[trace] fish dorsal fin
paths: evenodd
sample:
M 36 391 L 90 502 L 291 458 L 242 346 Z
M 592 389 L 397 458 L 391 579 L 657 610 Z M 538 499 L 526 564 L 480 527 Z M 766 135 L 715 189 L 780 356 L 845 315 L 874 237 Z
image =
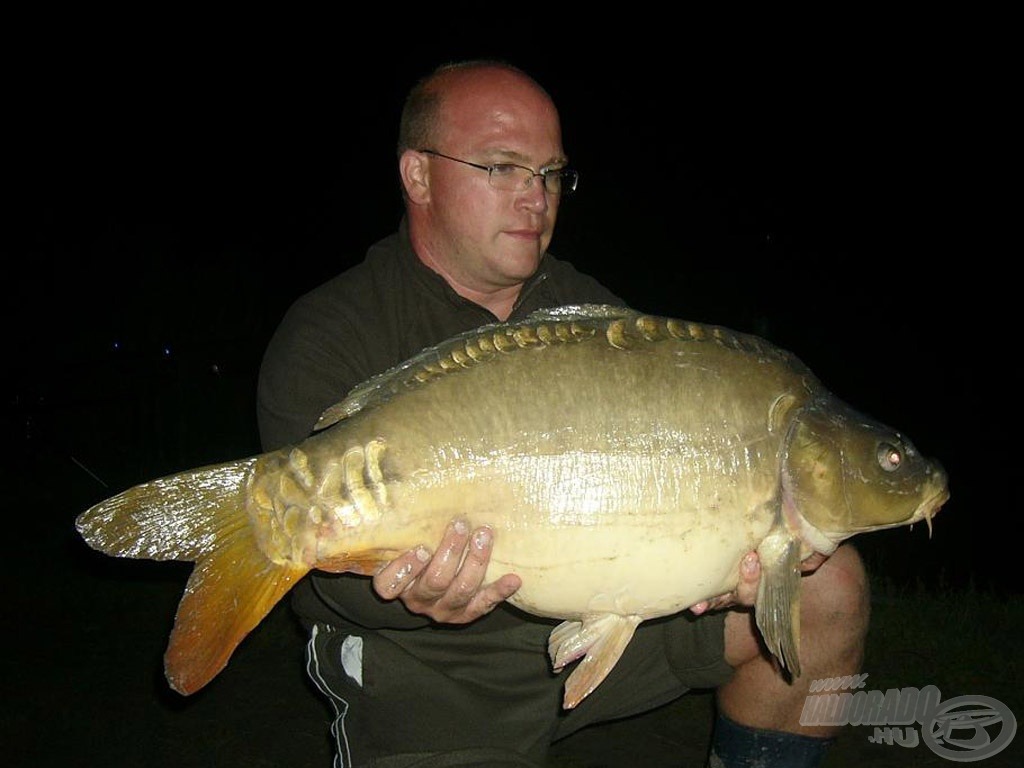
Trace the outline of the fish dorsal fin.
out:
M 549 345 L 583 340 L 597 333 L 596 321 L 622 320 L 639 315 L 624 307 L 591 304 L 587 305 L 570 305 L 533 312 L 522 321 L 489 324 L 455 336 L 437 345 L 427 348 L 408 360 L 370 379 L 351 390 L 345 399 L 324 411 L 315 428 L 321 430 L 362 410 L 383 403 L 399 392 L 425 384 L 441 376 L 468 368 L 491 359 L 496 355 L 541 344 Z
M 636 317 L 640 314 L 626 307 L 616 305 L 600 304 L 583 304 L 581 305 L 567 305 L 536 310 L 528 315 L 525 321 L 527 323 L 544 322 L 602 320 Z

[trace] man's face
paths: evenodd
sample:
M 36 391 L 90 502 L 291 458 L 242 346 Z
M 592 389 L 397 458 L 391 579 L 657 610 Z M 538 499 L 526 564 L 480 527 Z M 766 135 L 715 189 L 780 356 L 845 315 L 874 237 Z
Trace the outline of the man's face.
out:
M 535 272 L 541 257 L 551 241 L 560 197 L 546 193 L 541 177 L 535 177 L 527 189 L 501 190 L 490 185 L 487 172 L 441 157 L 429 156 L 429 223 L 428 244 L 431 258 L 459 283 L 474 290 L 487 291 L 519 284 Z M 446 94 L 434 150 L 475 164 L 514 163 L 538 171 L 565 166 L 558 114 L 550 100 L 525 79 L 501 69 L 464 74 Z

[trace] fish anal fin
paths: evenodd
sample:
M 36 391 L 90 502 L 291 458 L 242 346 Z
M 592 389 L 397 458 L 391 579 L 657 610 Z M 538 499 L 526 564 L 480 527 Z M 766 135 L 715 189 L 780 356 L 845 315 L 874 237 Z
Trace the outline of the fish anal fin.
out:
M 549 654 L 554 668 L 557 672 L 574 660 L 583 657 L 565 682 L 563 704 L 564 709 L 573 709 L 604 680 L 618 661 L 642 620 L 640 616 L 605 613 L 588 617 L 581 621 L 566 621 L 556 627 L 549 637 Z
M 769 533 L 757 549 L 762 571 L 755 607 L 756 622 L 767 648 L 794 677 L 799 677 L 801 673 L 799 654 L 800 620 L 800 555 L 801 549 L 799 540 L 780 528 Z
M 347 553 L 334 558 L 318 561 L 316 565 L 317 570 L 335 573 L 352 573 L 362 575 L 372 576 L 383 566 L 403 554 L 402 550 L 388 549 L 369 549 Z
M 225 667 L 237 646 L 307 571 L 309 568 L 274 564 L 260 551 L 250 530 L 244 527 L 196 562 L 178 607 L 174 626 L 164 658 L 165 674 L 171 687 L 183 695 L 189 695 L 202 688 Z

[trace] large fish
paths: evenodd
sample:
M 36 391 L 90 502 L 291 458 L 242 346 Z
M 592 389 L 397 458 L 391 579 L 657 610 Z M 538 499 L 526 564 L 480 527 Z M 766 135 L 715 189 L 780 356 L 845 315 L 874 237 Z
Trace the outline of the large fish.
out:
M 164 659 L 169 685 L 185 695 L 202 688 L 225 666 L 237 645 L 296 582 L 312 569 L 367 575 L 416 544 L 438 542 L 455 509 L 462 511 L 472 526 L 491 525 L 496 533 L 488 579 L 513 571 L 523 582 L 509 602 L 531 614 L 565 620 L 550 633 L 549 652 L 556 671 L 582 658 L 565 682 L 564 707 L 573 708 L 606 677 L 643 620 L 674 613 L 735 588 L 742 555 L 756 548 L 763 566 L 755 613 L 766 646 L 793 674 L 799 674 L 799 564 L 811 552 L 831 553 L 842 540 L 861 532 L 930 520 L 949 495 L 941 466 L 923 458 L 905 436 L 856 413 L 830 393 L 797 358 L 752 335 L 603 305 L 544 310 L 519 323 L 497 324 L 459 335 L 366 382 L 321 417 L 317 433 L 293 447 L 139 484 L 79 515 L 77 528 L 90 546 L 113 556 L 194 561 Z

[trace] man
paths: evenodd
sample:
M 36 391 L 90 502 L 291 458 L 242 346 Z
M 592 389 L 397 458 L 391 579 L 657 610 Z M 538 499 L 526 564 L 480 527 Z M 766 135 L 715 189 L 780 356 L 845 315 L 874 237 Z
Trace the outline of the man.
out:
M 748 610 L 708 611 L 735 602 L 751 605 L 759 573 L 753 552 L 743 560 L 738 594 L 717 598 L 667 620 L 642 624 L 610 676 L 577 709 L 561 712 L 561 678 L 551 674 L 544 649 L 554 622 L 528 617 L 503 603 L 521 584 L 512 573 L 482 584 L 494 535 L 486 528 L 472 530 L 456 517 L 441 542 L 427 542 L 382 568 L 373 579 L 313 572 L 295 590 L 293 606 L 310 633 L 309 674 L 336 709 L 337 766 L 542 766 L 550 743 L 589 724 L 642 712 L 674 699 L 691 688 L 716 687 L 719 712 L 710 765 L 738 765 L 818 765 L 833 729 L 801 727 L 798 720 L 810 680 L 858 672 L 868 617 L 865 573 L 854 549 L 844 546 L 806 577 L 803 585 L 801 653 L 804 674 L 791 685 L 761 652 Z M 340 400 L 352 386 L 455 334 L 498 320 L 519 319 L 538 308 L 585 302 L 622 304 L 608 289 L 547 253 L 562 196 L 576 185 L 562 147 L 559 116 L 548 94 L 522 71 L 493 61 L 444 66 L 412 89 L 403 111 L 397 155 L 407 211 L 398 232 L 370 248 L 365 261 L 296 301 L 270 342 L 259 377 L 260 432 L 266 451 L 307 437 L 322 410 Z

